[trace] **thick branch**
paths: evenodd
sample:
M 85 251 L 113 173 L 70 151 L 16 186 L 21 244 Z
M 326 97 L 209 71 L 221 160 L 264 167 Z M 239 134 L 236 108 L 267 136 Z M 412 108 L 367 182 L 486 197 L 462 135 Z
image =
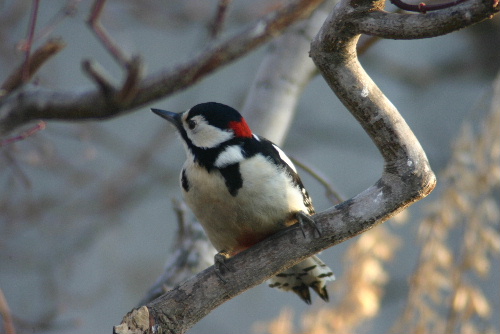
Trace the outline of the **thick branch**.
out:
M 109 118 L 132 110 L 179 91 L 195 83 L 219 68 L 242 56 L 276 36 L 291 24 L 302 18 L 306 17 L 324 0 L 298 0 L 272 13 L 261 19 L 249 28 L 233 37 L 218 43 L 186 62 L 175 67 L 149 76 L 138 84 L 135 91 L 135 97 L 126 103 L 115 98 L 116 92 L 112 94 L 96 89 L 85 92 L 66 92 L 42 89 L 30 86 L 26 86 L 6 97 L 0 104 L 0 135 L 3 135 L 24 124 L 34 120 L 81 120 Z
M 165 270 L 138 305 L 143 305 L 152 301 L 182 282 L 208 267 L 213 263 L 214 256 L 217 252 L 210 243 L 200 224 L 195 221 L 190 221 L 186 219 L 187 206 L 182 202 L 174 201 L 174 209 L 177 215 L 178 229 L 175 238 L 175 242 L 171 247 L 171 251 L 167 262 L 165 266 Z
M 379 10 L 371 12 L 369 15 L 363 16 L 358 19 L 354 18 L 350 20 L 353 30 L 359 33 L 390 39 L 417 39 L 434 37 L 444 35 L 449 33 L 469 26 L 489 18 L 500 10 L 500 6 L 498 0 L 468 0 L 455 6 L 444 9 L 423 14 L 391 13 Z

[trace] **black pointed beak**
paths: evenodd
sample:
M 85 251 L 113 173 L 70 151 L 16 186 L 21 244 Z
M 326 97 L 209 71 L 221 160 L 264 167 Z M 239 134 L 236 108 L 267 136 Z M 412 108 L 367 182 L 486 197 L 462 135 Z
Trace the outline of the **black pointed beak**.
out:
M 181 115 L 182 114 L 159 109 L 151 108 L 151 111 L 170 122 L 171 123 L 179 130 L 183 129 L 182 128 L 182 124 Z

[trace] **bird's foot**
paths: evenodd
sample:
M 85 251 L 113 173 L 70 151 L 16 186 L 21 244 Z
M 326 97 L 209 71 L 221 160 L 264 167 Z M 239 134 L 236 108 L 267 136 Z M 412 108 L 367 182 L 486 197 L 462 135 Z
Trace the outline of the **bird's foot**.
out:
M 223 272 L 227 270 L 229 272 L 230 270 L 226 263 L 228 256 L 224 251 L 221 251 L 214 256 L 214 262 L 215 272 L 218 277 L 223 283 L 227 283 L 227 281 L 223 276 Z
M 313 227 L 315 231 L 318 235 L 318 237 L 321 237 L 321 232 L 315 221 L 311 218 L 311 216 L 302 211 L 298 211 L 296 214 L 297 219 L 303 235 L 305 239 L 306 236 L 304 226 L 309 225 Z

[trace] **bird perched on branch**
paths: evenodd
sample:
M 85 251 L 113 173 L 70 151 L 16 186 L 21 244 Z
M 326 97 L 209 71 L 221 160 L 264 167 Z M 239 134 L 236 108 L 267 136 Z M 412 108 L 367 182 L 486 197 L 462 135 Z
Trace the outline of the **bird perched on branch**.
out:
M 226 258 L 233 256 L 286 227 L 296 223 L 316 225 L 309 215 L 314 214 L 314 209 L 310 198 L 300 179 L 292 162 L 280 148 L 265 138 L 253 134 L 245 120 L 235 109 L 220 103 L 210 102 L 199 104 L 184 112 L 178 113 L 156 109 L 151 111 L 171 122 L 179 132 L 185 147 L 187 158 L 180 175 L 181 188 L 186 202 L 202 225 L 210 241 L 219 253 L 215 257 L 216 273 L 224 280 L 220 272 Z M 328 294 L 325 286 L 326 282 L 334 279 L 332 271 L 315 255 L 271 278 L 270 286 L 294 292 L 307 303 L 311 304 L 310 287 L 324 300 L 328 302 Z

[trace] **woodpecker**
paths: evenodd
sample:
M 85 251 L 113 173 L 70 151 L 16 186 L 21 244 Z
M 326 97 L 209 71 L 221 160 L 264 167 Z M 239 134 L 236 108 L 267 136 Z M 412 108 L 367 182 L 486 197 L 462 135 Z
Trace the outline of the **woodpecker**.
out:
M 184 112 L 178 113 L 157 109 L 150 109 L 174 125 L 182 138 L 187 158 L 180 174 L 180 183 L 184 199 L 202 225 L 210 241 L 219 253 L 215 257 L 216 270 L 220 270 L 226 258 L 233 256 L 286 227 L 298 223 L 315 223 L 309 216 L 315 212 L 310 198 L 292 162 L 279 147 L 263 137 L 253 134 L 244 118 L 234 108 L 215 102 L 199 104 Z M 332 271 L 317 256 L 313 256 L 270 279 L 269 286 L 294 292 L 307 303 L 311 304 L 310 287 L 325 301 L 329 301 L 325 283 L 335 279 Z

